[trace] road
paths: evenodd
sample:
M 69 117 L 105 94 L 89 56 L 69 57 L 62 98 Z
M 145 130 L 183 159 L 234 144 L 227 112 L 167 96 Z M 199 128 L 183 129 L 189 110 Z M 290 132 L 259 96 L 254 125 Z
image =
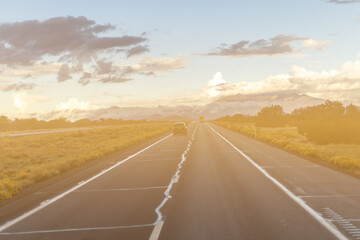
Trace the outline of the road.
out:
M 0 207 L 0 239 L 177 239 L 360 239 L 360 180 L 329 168 L 314 163 L 221 127 L 208 123 L 194 123 L 189 126 L 188 136 L 166 136 L 141 151 L 131 152 L 128 157 L 113 157 L 114 162 L 107 162 L 108 166 L 94 175 L 71 187 L 60 191 L 61 181 L 45 187 L 43 191 L 34 192 L 33 196 L 44 196 L 45 201 L 41 204 L 12 215 L 8 211 L 15 211 L 17 202 Z

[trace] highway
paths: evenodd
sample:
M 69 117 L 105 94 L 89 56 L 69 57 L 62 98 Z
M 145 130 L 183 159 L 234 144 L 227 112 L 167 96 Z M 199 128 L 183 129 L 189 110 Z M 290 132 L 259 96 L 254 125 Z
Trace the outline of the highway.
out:
M 0 240 L 47 239 L 239 239 L 360 239 L 360 179 L 320 165 L 221 127 L 208 123 L 192 123 L 188 128 L 188 136 L 176 136 L 168 135 L 157 139 L 142 148 L 115 155 L 97 163 L 95 170 L 85 170 L 75 175 L 43 186 L 32 193 L 0 206 Z

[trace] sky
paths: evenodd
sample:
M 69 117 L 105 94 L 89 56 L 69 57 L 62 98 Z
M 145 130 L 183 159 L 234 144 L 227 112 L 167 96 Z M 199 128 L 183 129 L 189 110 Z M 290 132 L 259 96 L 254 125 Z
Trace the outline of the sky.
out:
M 32 113 L 44 113 L 77 109 L 89 111 L 113 106 L 126 107 L 131 106 L 152 107 L 160 105 L 170 106 L 207 104 L 220 97 L 237 94 L 285 93 L 290 94 L 304 94 L 316 98 L 327 99 L 360 105 L 360 0 L 306 0 L 210 1 L 168 1 L 94 1 L 13 1 L 3 1 L 0 13 L 0 113 L 12 117 L 28 117 Z

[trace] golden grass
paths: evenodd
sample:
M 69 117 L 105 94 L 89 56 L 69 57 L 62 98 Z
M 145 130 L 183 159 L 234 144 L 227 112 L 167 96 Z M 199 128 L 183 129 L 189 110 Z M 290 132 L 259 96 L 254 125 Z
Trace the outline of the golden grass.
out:
M 298 133 L 297 127 L 275 127 L 277 128 L 256 127 L 256 138 L 261 141 L 271 144 L 275 146 L 297 154 L 302 156 L 314 158 L 323 161 L 341 169 L 349 171 L 359 176 L 360 176 L 360 145 L 354 144 L 334 144 L 322 145 L 316 144 L 310 141 L 304 136 Z M 252 124 L 248 124 L 232 122 L 226 122 L 214 121 L 214 123 L 224 127 L 241 133 L 251 137 L 255 137 L 255 126 Z
M 98 159 L 108 154 L 123 150 L 128 147 L 145 140 L 162 134 L 171 130 L 171 123 L 149 123 L 145 124 L 121 125 L 112 127 L 96 128 L 89 130 L 38 135 L 15 137 L 0 137 L 0 199 L 8 199 L 15 195 L 23 188 L 34 183 L 39 182 L 65 171 L 83 164 L 89 161 Z

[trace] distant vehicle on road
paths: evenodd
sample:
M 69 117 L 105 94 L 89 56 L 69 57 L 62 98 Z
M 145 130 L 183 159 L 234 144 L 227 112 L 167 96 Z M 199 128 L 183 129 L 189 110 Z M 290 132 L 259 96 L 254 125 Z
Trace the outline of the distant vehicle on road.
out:
M 173 135 L 187 135 L 187 128 L 185 123 L 183 122 L 176 122 L 175 124 L 174 122 L 173 129 Z
M 204 116 L 200 116 L 199 120 L 200 122 L 204 122 Z

